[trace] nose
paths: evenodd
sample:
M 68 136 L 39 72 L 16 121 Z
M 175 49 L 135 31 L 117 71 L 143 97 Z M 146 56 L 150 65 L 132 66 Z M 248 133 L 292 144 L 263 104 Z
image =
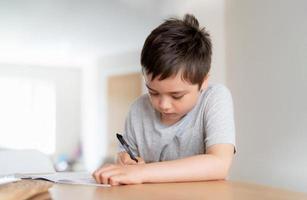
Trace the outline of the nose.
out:
M 166 111 L 170 109 L 172 104 L 171 105 L 171 100 L 166 97 L 161 97 L 159 100 L 159 106 L 161 111 Z

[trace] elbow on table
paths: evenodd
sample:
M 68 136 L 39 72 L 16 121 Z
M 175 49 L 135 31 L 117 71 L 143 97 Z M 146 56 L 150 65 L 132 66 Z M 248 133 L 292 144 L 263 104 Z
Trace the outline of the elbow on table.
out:
M 228 173 L 222 173 L 218 175 L 216 180 L 226 180 L 228 176 Z
M 215 172 L 213 179 L 211 180 L 225 180 L 227 179 L 229 175 L 230 167 L 229 165 L 219 165 L 221 166 L 217 168 L 216 173 Z

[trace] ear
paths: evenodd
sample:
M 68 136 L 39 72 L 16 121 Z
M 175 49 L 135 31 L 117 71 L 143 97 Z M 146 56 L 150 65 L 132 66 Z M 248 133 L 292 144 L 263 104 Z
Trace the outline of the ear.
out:
M 201 90 L 207 90 L 205 89 L 209 86 L 208 85 L 209 74 L 207 74 L 204 79 L 201 87 Z

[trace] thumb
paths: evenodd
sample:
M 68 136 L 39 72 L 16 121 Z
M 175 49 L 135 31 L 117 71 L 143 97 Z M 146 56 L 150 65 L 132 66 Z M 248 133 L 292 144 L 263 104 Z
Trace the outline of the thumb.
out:
M 137 165 L 138 164 L 145 164 L 144 158 L 143 160 L 141 157 L 136 157 L 136 158 L 138 161 Z
M 137 164 L 136 161 L 132 160 L 129 154 L 128 153 L 124 153 L 126 154 L 123 154 L 122 158 L 122 162 L 127 165 L 132 165 Z

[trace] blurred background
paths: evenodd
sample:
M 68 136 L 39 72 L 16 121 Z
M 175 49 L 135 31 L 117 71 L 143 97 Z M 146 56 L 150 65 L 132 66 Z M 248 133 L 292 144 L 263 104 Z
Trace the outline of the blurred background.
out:
M 136 97 L 145 92 L 140 71 L 140 51 L 148 34 L 168 17 L 182 17 L 186 13 L 193 13 L 211 34 L 213 45 L 213 58 L 210 82 L 224 84 L 230 88 L 234 99 L 237 139 L 237 152 L 229 179 L 258 183 L 300 191 L 306 191 L 307 185 L 307 16 L 307 1 L 301 0 L 188 0 L 115 0 L 111 1 L 42 0 L 0 0 L 0 149 L 37 149 L 50 156 L 58 170 L 94 170 L 104 162 L 114 162 L 117 148 L 115 133 L 123 131 L 124 120 L 130 104 Z

